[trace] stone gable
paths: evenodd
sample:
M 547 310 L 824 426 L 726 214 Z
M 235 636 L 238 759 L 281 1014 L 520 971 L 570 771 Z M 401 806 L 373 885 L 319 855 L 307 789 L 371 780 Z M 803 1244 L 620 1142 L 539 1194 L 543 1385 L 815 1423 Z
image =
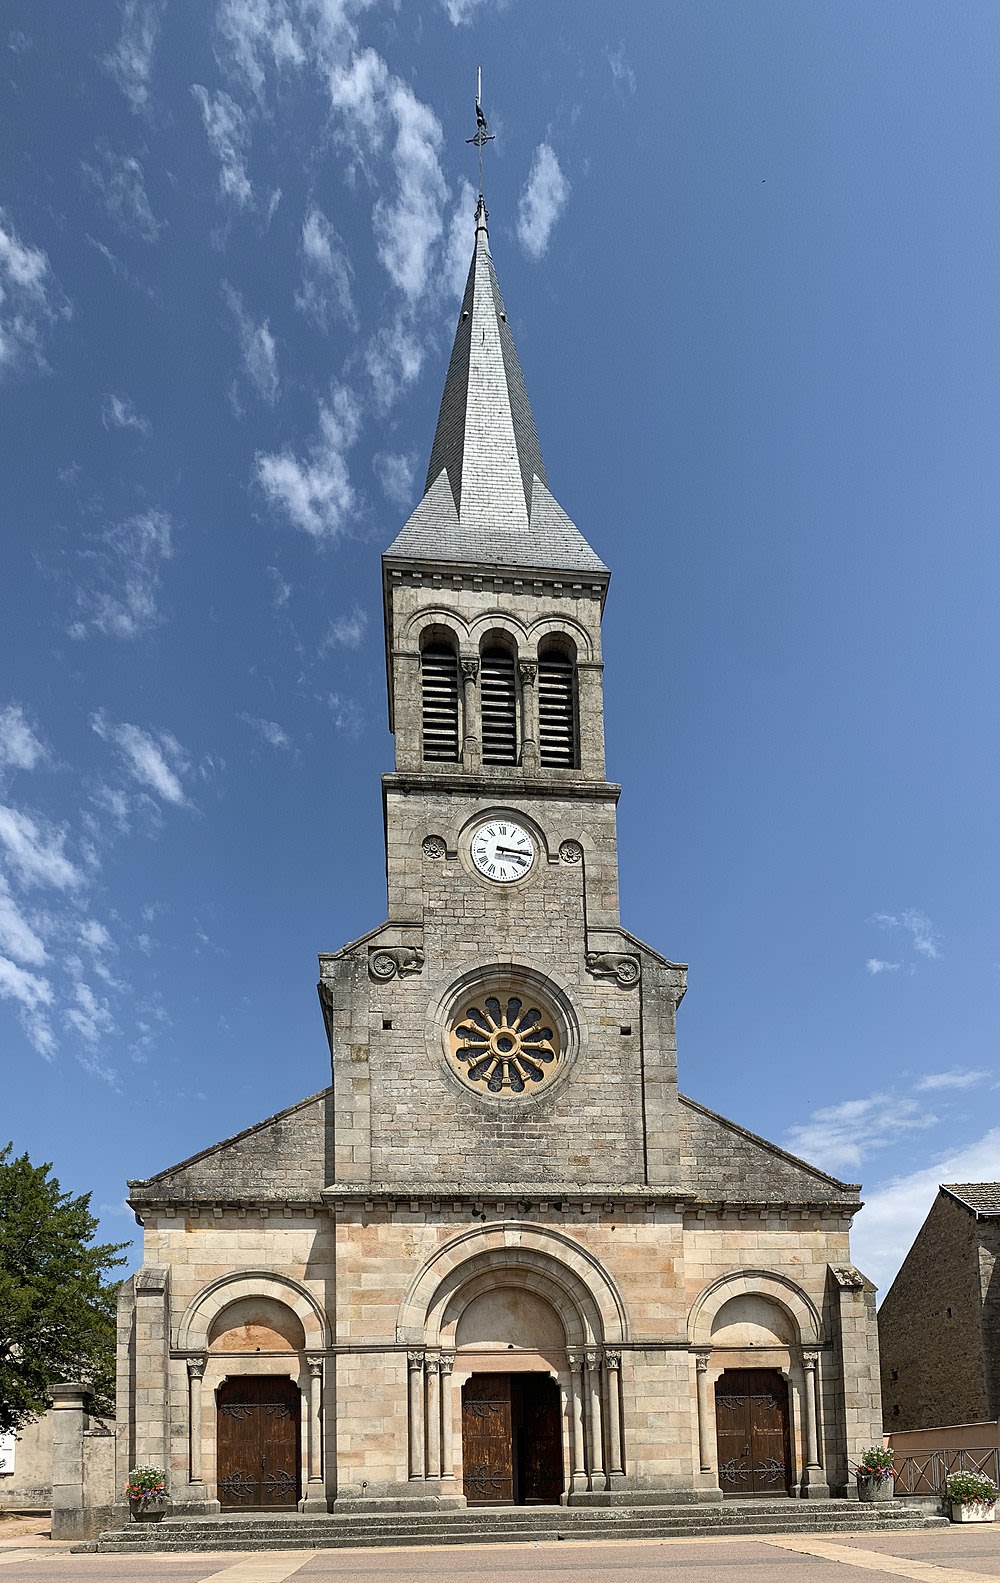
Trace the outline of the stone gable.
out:
M 858 1205 L 858 1187 L 837 1180 L 685 1096 L 678 1096 L 681 1134 L 681 1163 L 685 1186 L 706 1201 L 765 1203 L 822 1203 Z

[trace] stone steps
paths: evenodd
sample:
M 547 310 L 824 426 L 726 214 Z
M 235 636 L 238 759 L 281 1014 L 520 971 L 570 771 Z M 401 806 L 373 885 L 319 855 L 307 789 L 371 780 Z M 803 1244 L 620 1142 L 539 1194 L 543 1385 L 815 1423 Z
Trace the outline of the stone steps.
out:
M 572 1540 L 692 1538 L 710 1536 L 749 1536 L 772 1533 L 824 1533 L 909 1530 L 940 1526 L 947 1520 L 901 1504 L 864 1506 L 848 1501 L 724 1503 L 720 1506 L 660 1506 L 588 1508 L 511 1508 L 401 1513 L 304 1516 L 297 1514 L 174 1519 L 104 1533 L 88 1548 L 105 1554 L 222 1551 L 243 1551 L 544 1542 Z

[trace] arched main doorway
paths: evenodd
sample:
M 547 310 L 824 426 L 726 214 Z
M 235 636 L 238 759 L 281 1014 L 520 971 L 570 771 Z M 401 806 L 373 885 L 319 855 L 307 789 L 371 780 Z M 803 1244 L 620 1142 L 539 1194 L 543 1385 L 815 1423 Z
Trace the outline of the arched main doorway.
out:
M 725 1497 L 748 1498 L 783 1496 L 791 1493 L 792 1475 L 787 1381 L 777 1369 L 725 1369 L 715 1386 L 719 1482 Z
M 545 1373 L 475 1373 L 462 1387 L 462 1448 L 463 1492 L 470 1505 L 503 1504 L 557 1504 L 564 1487 L 560 1401 L 558 1383 Z
M 289 1377 L 247 1375 L 226 1379 L 219 1388 L 217 1396 L 217 1477 L 218 1499 L 223 1510 L 294 1510 L 301 1494 L 300 1442 L 301 1436 L 301 1396 L 298 1388 Z

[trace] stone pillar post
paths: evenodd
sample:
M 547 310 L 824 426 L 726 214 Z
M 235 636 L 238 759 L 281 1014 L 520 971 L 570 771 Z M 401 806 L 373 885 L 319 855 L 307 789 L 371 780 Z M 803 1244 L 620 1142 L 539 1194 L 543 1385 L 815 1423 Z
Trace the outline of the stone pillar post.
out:
M 191 1485 L 202 1485 L 202 1399 L 203 1377 L 206 1364 L 205 1355 L 196 1357 L 190 1357 L 186 1360 L 188 1375 L 189 1397 L 189 1478 Z
M 441 1464 L 441 1475 L 443 1479 L 454 1479 L 453 1416 L 452 1383 L 452 1372 L 455 1359 L 455 1352 L 441 1352 L 440 1361 L 441 1416 L 442 1420 Z
M 526 769 L 536 769 L 539 764 L 537 713 L 537 663 L 533 661 L 519 661 L 518 667 L 521 686 L 521 766 Z
M 570 1372 L 570 1390 L 569 1395 L 572 1449 L 572 1468 L 570 1484 L 570 1491 L 583 1491 L 587 1488 L 583 1419 L 582 1353 L 570 1349 L 567 1354 Z
M 424 1354 L 420 1351 L 409 1351 L 407 1355 L 409 1383 L 408 1401 L 409 1407 L 409 1480 L 424 1480 L 425 1473 L 423 1407 L 424 1381 Z
M 478 658 L 463 658 L 459 661 L 463 692 L 461 755 L 464 768 L 471 770 L 479 769 L 481 763 L 481 721 L 480 698 L 477 683 L 480 665 Z
M 324 1358 L 321 1354 L 307 1354 L 306 1361 L 310 1372 L 309 1387 L 307 1433 L 308 1461 L 308 1481 L 304 1495 L 298 1504 L 298 1510 L 305 1512 L 324 1512 L 328 1511 L 323 1463 L 323 1404 Z
M 440 1361 L 438 1356 L 429 1356 L 426 1360 L 426 1413 L 427 1465 L 426 1472 L 428 1479 L 436 1480 L 440 1478 L 441 1470 L 441 1406 L 439 1385 L 440 1381 Z
M 621 1353 L 617 1350 L 606 1350 L 604 1356 L 606 1379 L 608 1415 L 608 1471 L 609 1487 L 612 1479 L 623 1476 L 622 1439 L 622 1430 L 620 1406 L 620 1379 Z
M 825 1498 L 829 1496 L 829 1489 L 820 1461 L 818 1426 L 818 1353 L 806 1350 L 803 1354 L 804 1382 L 804 1447 L 806 1464 L 802 1482 L 803 1495 L 813 1498 Z
M 606 1489 L 606 1478 L 603 1463 L 602 1415 L 601 1404 L 601 1353 L 595 1349 L 585 1353 L 588 1392 L 589 1426 L 589 1469 L 591 1490 L 597 1491 Z
M 701 1473 L 708 1474 L 712 1472 L 712 1452 L 708 1379 L 708 1370 L 709 1356 L 707 1352 L 695 1354 L 697 1394 L 699 1461 Z
M 52 1538 L 60 1540 L 87 1537 L 84 1506 L 83 1455 L 86 1391 L 81 1382 L 62 1382 L 49 1388 L 52 1408 Z

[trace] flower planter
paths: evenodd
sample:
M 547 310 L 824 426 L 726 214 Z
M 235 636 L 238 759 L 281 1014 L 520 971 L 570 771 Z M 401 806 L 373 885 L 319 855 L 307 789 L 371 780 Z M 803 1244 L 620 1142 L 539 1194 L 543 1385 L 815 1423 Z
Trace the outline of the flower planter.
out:
M 951 1521 L 961 1523 L 982 1523 L 994 1521 L 996 1508 L 994 1502 L 976 1501 L 967 1502 L 952 1502 L 950 1507 Z
M 859 1501 L 869 1503 L 894 1499 L 894 1480 L 891 1473 L 880 1478 L 873 1476 L 865 1476 L 857 1474 L 857 1485 Z
M 167 1500 L 165 1496 L 159 1496 L 146 1501 L 130 1499 L 129 1504 L 132 1520 L 136 1522 L 157 1522 L 162 1520 L 166 1512 L 167 1506 Z

